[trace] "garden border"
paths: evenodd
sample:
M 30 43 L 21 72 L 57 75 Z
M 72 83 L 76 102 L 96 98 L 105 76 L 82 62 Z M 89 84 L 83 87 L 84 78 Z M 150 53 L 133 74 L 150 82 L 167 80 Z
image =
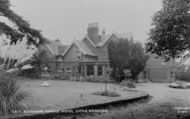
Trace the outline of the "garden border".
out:
M 76 108 L 65 109 L 68 110 L 73 111 L 70 113 L 66 113 L 62 111 L 50 113 L 36 114 L 28 115 L 24 115 L 16 117 L 9 118 L 12 119 L 52 119 L 53 117 L 60 116 L 70 116 L 75 115 L 82 114 L 82 112 L 77 112 L 77 110 L 91 110 L 89 109 L 94 110 L 103 109 L 103 110 L 107 109 L 111 106 L 119 106 L 124 104 L 128 104 L 140 101 L 146 99 L 147 99 L 151 96 L 149 94 L 145 94 L 142 96 L 143 95 L 139 96 L 135 97 L 136 98 L 121 99 L 113 101 L 109 101 L 104 103 L 92 104 L 84 106 L 74 107 Z M 91 112 L 94 113 L 96 112 Z

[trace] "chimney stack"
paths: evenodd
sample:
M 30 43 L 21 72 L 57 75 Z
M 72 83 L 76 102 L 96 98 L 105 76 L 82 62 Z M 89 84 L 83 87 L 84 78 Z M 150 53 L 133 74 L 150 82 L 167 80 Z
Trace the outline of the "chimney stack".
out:
M 96 45 L 99 41 L 99 28 L 98 23 L 92 23 L 90 24 L 89 25 L 87 31 L 87 35 L 92 42 Z

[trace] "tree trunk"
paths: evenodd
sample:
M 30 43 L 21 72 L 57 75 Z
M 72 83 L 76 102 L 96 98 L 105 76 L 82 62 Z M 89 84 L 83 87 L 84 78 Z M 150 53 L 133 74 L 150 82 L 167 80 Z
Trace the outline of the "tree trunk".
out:
M 169 65 L 169 73 L 170 73 L 169 77 L 170 75 L 169 80 L 173 82 L 174 81 L 175 82 L 176 81 L 175 77 L 176 71 L 175 70 L 176 68 L 174 64 L 175 62 L 174 63 L 174 58 L 172 58 L 171 60 L 170 58 Z

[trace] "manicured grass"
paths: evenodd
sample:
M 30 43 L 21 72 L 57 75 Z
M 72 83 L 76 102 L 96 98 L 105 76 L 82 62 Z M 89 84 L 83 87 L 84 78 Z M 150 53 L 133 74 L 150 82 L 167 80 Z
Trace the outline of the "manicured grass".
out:
M 50 85 L 50 87 L 42 87 L 41 85 L 43 81 L 44 80 L 41 80 L 21 79 L 23 80 L 18 80 L 21 85 L 22 85 L 22 89 L 28 92 L 30 94 L 29 95 L 25 101 L 24 99 L 24 103 L 27 105 L 28 109 L 36 110 L 37 109 L 55 109 L 60 110 L 78 107 L 89 105 L 91 105 L 101 103 L 106 103 L 106 102 L 118 100 L 123 99 L 129 99 L 137 97 L 146 95 L 147 93 L 136 91 L 138 92 L 130 91 L 122 91 L 118 85 L 113 84 L 109 84 L 108 88 L 109 87 L 114 87 L 116 93 L 117 91 L 119 95 L 120 93 L 120 97 L 111 97 L 103 96 L 93 95 L 94 92 L 103 92 L 105 88 L 105 84 L 103 83 L 99 83 L 81 82 L 71 81 L 63 80 L 65 81 L 59 80 L 47 80 Z

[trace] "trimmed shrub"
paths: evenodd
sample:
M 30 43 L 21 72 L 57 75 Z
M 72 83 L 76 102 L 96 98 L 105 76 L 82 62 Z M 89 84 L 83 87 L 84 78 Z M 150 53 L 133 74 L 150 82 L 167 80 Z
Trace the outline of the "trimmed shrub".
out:
M 55 74 L 54 77 L 54 79 L 63 80 L 69 80 L 70 78 L 70 76 L 65 74 Z
M 177 73 L 177 76 L 176 76 L 178 80 L 180 80 L 190 82 L 190 72 L 181 72 Z
M 176 74 L 176 79 L 178 80 L 190 82 L 190 66 L 186 67 L 185 65 L 181 65 L 178 69 L 177 73 Z
M 92 76 L 84 78 L 83 82 L 84 81 L 93 82 L 101 83 L 103 83 L 107 82 L 107 79 L 104 77 L 99 77 Z M 113 78 L 110 78 L 108 82 L 111 83 L 112 83 L 116 81 L 111 79 Z
M 97 95 L 98 95 L 112 97 L 120 97 L 120 94 L 116 93 L 118 92 L 110 91 L 104 91 L 102 92 L 96 92 L 92 94 Z
M 125 80 L 120 83 L 121 86 L 125 86 L 129 88 L 135 88 L 135 85 L 134 81 L 130 80 Z
M 42 72 L 41 70 L 36 68 L 32 68 L 32 69 L 23 70 L 17 75 L 22 76 L 23 76 L 31 78 L 37 78 L 37 79 L 41 78 Z

